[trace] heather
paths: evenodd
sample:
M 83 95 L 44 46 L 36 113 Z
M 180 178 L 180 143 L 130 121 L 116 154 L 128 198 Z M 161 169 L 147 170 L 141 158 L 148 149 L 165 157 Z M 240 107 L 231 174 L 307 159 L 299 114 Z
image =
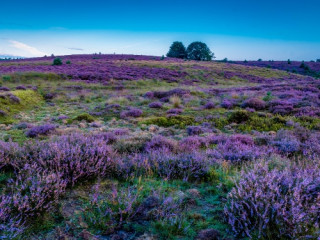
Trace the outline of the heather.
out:
M 278 67 L 289 62 L 270 63 L 272 67 L 226 61 L 196 61 L 180 59 L 130 55 L 77 55 L 0 61 L 0 238 L 7 239 L 205 239 L 209 236 L 216 239 L 316 239 L 319 235 L 319 211 L 320 83 L 316 76 L 302 72 L 294 72 Z M 306 69 L 310 62 L 305 62 L 302 67 Z M 292 61 L 289 65 L 298 65 Z

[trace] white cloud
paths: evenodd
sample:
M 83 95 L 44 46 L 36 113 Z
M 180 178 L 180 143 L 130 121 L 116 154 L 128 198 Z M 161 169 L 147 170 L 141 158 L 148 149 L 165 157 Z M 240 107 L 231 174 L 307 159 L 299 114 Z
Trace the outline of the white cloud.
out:
M 9 40 L 9 41 L 11 44 L 11 46 L 17 49 L 23 50 L 24 51 L 30 54 L 35 57 L 40 56 L 42 56 L 47 55 L 47 54 L 41 51 L 34 47 L 28 45 L 24 43 L 13 40 Z

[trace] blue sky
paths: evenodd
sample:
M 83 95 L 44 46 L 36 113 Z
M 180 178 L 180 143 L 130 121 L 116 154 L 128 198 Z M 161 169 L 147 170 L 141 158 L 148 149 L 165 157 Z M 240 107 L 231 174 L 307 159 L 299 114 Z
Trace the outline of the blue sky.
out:
M 178 40 L 182 41 L 187 45 L 193 41 L 198 40 L 206 42 L 218 59 L 226 58 L 237 60 L 248 59 L 285 60 L 289 58 L 295 60 L 309 60 L 320 58 L 320 20 L 319 15 L 320 1 L 316 0 L 266 1 L 254 0 L 210 0 L 199 0 L 195 1 L 187 0 L 164 0 L 160 1 L 134 0 L 94 0 L 88 1 L 76 0 L 61 1 L 15 0 L 1 2 L 0 35 L 0 55 L 8 54 L 27 57 L 47 55 L 52 53 L 56 55 L 67 54 L 77 54 L 98 52 L 107 53 L 127 53 L 153 55 L 165 55 L 172 41 Z

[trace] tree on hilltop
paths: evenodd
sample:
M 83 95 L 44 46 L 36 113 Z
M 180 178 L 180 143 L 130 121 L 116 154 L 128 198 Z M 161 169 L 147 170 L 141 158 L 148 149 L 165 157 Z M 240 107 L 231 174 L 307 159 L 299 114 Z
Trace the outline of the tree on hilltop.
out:
M 168 54 L 167 52 L 167 57 L 177 58 L 181 58 L 182 59 L 186 58 L 186 49 L 182 42 L 176 41 L 175 42 L 174 41 L 170 47 Z
M 192 60 L 205 61 L 211 61 L 214 57 L 214 53 L 212 53 L 208 46 L 205 43 L 197 41 L 190 44 L 187 49 L 187 58 Z

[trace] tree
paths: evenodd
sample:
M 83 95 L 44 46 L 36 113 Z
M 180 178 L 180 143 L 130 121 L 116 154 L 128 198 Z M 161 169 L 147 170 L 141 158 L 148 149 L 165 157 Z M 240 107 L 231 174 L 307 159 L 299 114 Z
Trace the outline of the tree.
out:
M 187 49 L 187 58 L 193 60 L 207 61 L 211 61 L 214 57 L 214 55 L 206 44 L 202 42 L 194 42 L 190 44 Z
M 176 41 L 175 42 L 174 41 L 170 47 L 168 54 L 167 52 L 167 57 L 178 58 L 186 58 L 186 49 L 182 42 Z

